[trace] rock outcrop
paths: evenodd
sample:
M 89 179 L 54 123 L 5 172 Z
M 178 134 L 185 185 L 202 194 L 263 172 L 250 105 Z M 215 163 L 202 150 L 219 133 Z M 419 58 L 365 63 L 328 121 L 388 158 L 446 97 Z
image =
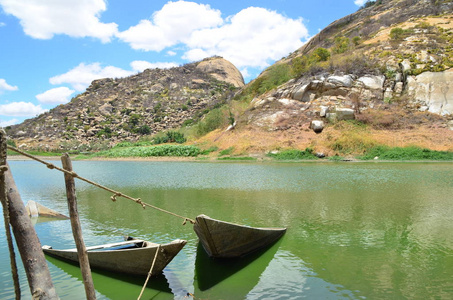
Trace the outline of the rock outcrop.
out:
M 425 72 L 416 76 L 410 76 L 407 81 L 407 90 L 410 97 L 420 104 L 422 110 L 427 110 L 430 112 L 442 115 L 448 115 L 453 114 L 453 69 L 441 72 Z
M 301 70 L 299 76 L 266 93 L 256 96 L 251 103 L 251 108 L 244 118 L 244 122 L 268 130 L 285 130 L 289 128 L 306 128 L 300 124 L 306 124 L 320 117 L 329 119 L 331 123 L 341 120 L 354 119 L 359 113 L 383 110 L 383 112 L 375 112 L 371 120 L 361 119 L 366 122 L 377 123 L 382 122 L 382 126 L 389 126 L 393 122 L 395 128 L 410 127 L 419 124 L 425 120 L 440 119 L 426 115 L 423 119 L 416 112 L 432 113 L 443 117 L 443 128 L 453 117 L 453 52 L 450 47 L 453 42 L 453 1 L 382 0 L 332 23 L 299 49 L 277 63 L 279 65 L 285 64 L 294 70 Z M 257 84 L 264 79 L 274 66 L 272 66 L 249 85 Z M 313 55 L 316 51 L 322 49 L 327 55 L 323 59 Z M 393 108 L 398 109 L 395 116 L 391 116 Z M 401 116 L 401 110 L 407 114 Z
M 214 57 L 212 58 L 206 59 L 197 64 L 197 69 L 214 77 L 215 79 L 229 83 L 238 88 L 243 87 L 244 85 L 244 80 L 242 75 L 236 67 L 230 62 L 224 59 L 219 59 L 219 57 Z

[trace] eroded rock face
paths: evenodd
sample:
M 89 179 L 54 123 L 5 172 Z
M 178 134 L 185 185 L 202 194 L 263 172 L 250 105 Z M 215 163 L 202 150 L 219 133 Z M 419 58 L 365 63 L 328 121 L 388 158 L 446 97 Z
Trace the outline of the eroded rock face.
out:
M 407 89 L 410 96 L 423 107 L 424 105 L 430 112 L 442 115 L 446 115 L 453 114 L 453 69 L 442 72 L 425 72 L 417 76 L 410 76 L 407 81 Z
M 358 78 L 351 74 L 347 74 L 342 76 L 334 75 L 323 77 L 319 76 L 311 79 L 304 79 L 294 85 L 290 94 L 293 99 L 304 102 L 309 102 L 322 97 L 346 97 L 352 93 L 359 94 L 365 100 L 382 100 L 384 95 L 384 88 L 385 76 L 366 75 Z

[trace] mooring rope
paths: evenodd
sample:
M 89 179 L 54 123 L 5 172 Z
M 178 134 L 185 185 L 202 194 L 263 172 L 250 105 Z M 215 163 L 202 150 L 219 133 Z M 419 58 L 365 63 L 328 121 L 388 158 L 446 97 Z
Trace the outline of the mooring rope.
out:
M 184 226 L 188 220 L 191 224 L 195 224 L 194 220 L 190 218 L 182 216 L 155 206 L 142 201 L 140 198 L 134 198 L 132 197 L 102 185 L 80 176 L 74 172 L 68 171 L 53 164 L 40 159 L 34 156 L 16 148 L 9 145 L 7 147 L 8 149 L 21 154 L 29 158 L 39 162 L 45 165 L 50 169 L 55 169 L 59 171 L 70 175 L 97 187 L 113 193 L 110 199 L 114 202 L 117 200 L 117 197 L 122 197 L 130 200 L 141 205 L 143 208 L 150 207 L 156 210 L 178 217 L 184 220 L 183 224 Z
M 145 289 L 148 283 L 150 277 L 154 268 L 155 263 L 159 252 L 160 248 L 161 245 L 159 244 L 154 257 L 151 267 L 149 271 L 145 282 L 143 286 L 140 294 L 137 300 L 140 300 Z
M 15 291 L 16 299 L 21 299 L 21 291 L 20 286 L 17 266 L 16 261 L 13 241 L 11 231 L 10 221 L 9 208 L 9 202 L 7 197 L 6 186 L 4 190 L 0 192 L 5 194 L 3 196 L 4 201 L 2 201 L 3 209 L 4 220 L 5 230 L 10 257 L 10 263 Z M 2 165 L 0 168 L 0 173 L 3 175 L 8 169 L 7 165 Z

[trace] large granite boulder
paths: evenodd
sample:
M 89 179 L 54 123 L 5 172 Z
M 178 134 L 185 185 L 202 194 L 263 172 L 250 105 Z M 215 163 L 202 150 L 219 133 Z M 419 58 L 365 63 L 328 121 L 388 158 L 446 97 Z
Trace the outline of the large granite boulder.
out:
M 329 108 L 326 114 L 326 118 L 331 122 L 333 123 L 337 121 L 348 120 L 354 120 L 355 118 L 354 110 L 349 108 L 343 108 L 337 107 L 335 108 Z
M 311 129 L 316 133 L 321 133 L 323 130 L 325 126 L 324 122 L 319 120 L 312 120 L 310 126 Z
M 364 76 L 357 79 L 357 81 L 361 83 L 365 88 L 373 90 L 383 90 L 385 80 L 385 76 L 375 76 L 367 75 L 369 76 Z
M 220 57 L 215 57 L 207 58 L 202 61 L 197 65 L 197 69 L 209 74 L 215 78 L 221 81 L 227 82 L 237 87 L 241 87 L 245 86 L 243 77 L 240 71 L 230 62 Z
M 441 72 L 425 72 L 417 76 L 410 76 L 407 80 L 407 86 L 408 94 L 417 102 L 426 107 L 430 112 L 443 115 L 453 114 L 453 69 Z
M 328 77 L 326 81 L 327 82 L 332 84 L 336 86 L 337 87 L 350 87 L 353 85 L 354 81 L 354 79 L 352 75 L 348 74 L 347 75 L 339 76 L 333 75 Z

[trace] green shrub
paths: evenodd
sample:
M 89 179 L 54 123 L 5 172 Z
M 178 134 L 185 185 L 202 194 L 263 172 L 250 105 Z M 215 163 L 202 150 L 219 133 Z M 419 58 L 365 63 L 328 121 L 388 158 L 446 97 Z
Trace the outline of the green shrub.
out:
M 362 9 L 370 7 L 375 5 L 379 5 L 382 4 L 382 0 L 373 1 L 367 0 L 369 1 L 366 1 L 362 7 L 359 9 Z
M 331 55 L 329 50 L 324 48 L 320 48 L 322 47 L 315 49 L 311 57 L 313 61 L 320 62 L 325 61 L 329 60 L 329 59 Z
M 277 153 L 268 153 L 267 156 L 278 160 L 299 160 L 314 159 L 318 159 L 312 152 L 314 151 L 313 150 L 309 148 L 307 148 L 303 151 L 295 149 L 292 149 L 281 151 Z
M 184 134 L 176 131 L 168 131 L 162 136 L 157 136 L 153 138 L 153 142 L 154 144 L 173 143 L 177 143 L 181 144 L 185 142 L 186 142 L 187 139 L 185 138 Z
M 453 160 L 453 152 L 441 151 L 436 151 L 422 148 L 414 146 L 408 147 L 398 147 L 376 146 L 366 151 L 364 155 L 358 158 L 365 160 L 369 160 L 373 159 L 377 157 L 382 160 Z
M 107 127 L 104 127 L 104 128 L 96 133 L 97 138 L 98 137 L 100 137 L 104 136 L 106 138 L 110 138 L 112 136 L 112 132 L 111 128 Z
M 137 114 L 131 114 L 129 119 L 129 123 L 134 126 L 138 125 L 139 122 L 141 118 L 141 115 Z
M 151 133 L 151 129 L 148 125 L 144 125 L 142 126 L 137 129 L 136 128 L 136 132 L 142 135 L 147 135 Z
M 178 145 L 160 145 L 156 146 L 141 146 L 124 148 L 122 147 L 114 148 L 110 150 L 98 153 L 98 156 L 111 157 L 157 157 L 168 156 L 187 157 L 191 157 L 198 156 L 201 152 L 200 148 L 194 146 Z
M 336 37 L 335 40 L 335 44 L 332 50 L 332 52 L 336 54 L 340 54 L 346 52 L 349 48 L 349 42 L 350 42 L 349 38 L 345 37 Z
M 197 135 L 202 136 L 210 132 L 227 124 L 227 119 L 223 112 L 219 107 L 218 109 L 214 109 L 210 111 L 205 115 L 204 119 L 199 122 L 196 126 L 195 130 Z
M 395 27 L 397 28 L 393 28 L 390 32 L 390 38 L 393 40 L 399 40 L 403 39 L 406 35 L 410 34 L 413 31 L 410 29 L 406 29 L 406 30 L 399 27 Z
M 199 154 L 205 155 L 208 155 L 209 153 L 214 152 L 219 150 L 217 146 L 211 146 L 211 147 L 205 150 L 201 150 L 203 151 Z
M 182 125 L 182 127 L 186 127 L 191 125 L 195 122 L 194 121 L 193 119 L 188 119 L 184 121 Z
M 294 77 L 298 77 L 305 73 L 315 73 L 315 71 L 320 68 L 320 63 L 328 61 L 330 59 L 331 55 L 329 50 L 324 48 L 317 48 L 309 55 L 298 56 L 292 60 L 291 65 L 291 72 Z
M 234 147 L 230 147 L 221 151 L 220 152 L 219 154 L 220 156 L 229 155 L 234 151 Z

